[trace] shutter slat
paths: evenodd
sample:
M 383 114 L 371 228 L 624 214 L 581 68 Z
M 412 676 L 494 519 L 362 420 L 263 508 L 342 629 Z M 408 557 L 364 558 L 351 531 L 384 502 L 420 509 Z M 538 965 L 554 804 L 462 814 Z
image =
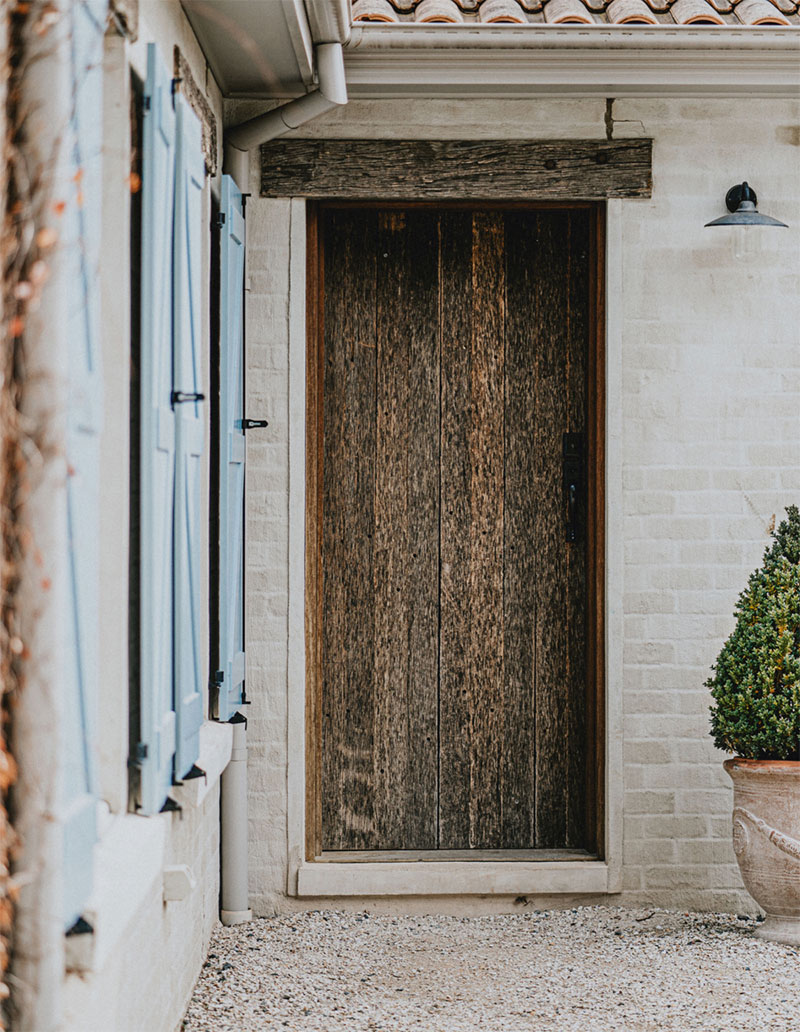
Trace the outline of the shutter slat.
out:
M 220 526 L 219 647 L 220 665 L 224 678 L 219 692 L 218 715 L 221 720 L 229 719 L 242 702 L 245 677 L 243 567 L 245 441 L 243 427 L 243 306 L 245 231 L 242 196 L 233 179 L 227 175 L 222 177 L 221 212 L 224 217 L 221 234 L 220 371 Z
M 201 602 L 204 596 L 201 580 L 200 536 L 202 459 L 204 438 L 203 402 L 183 402 L 175 406 L 176 433 L 175 552 L 174 588 L 175 608 L 175 707 L 177 726 L 175 774 L 179 778 L 191 768 L 199 754 L 199 732 L 203 719 L 203 660 L 201 650 Z M 174 241 L 174 369 L 173 390 L 188 393 L 203 393 L 201 369 L 202 283 L 200 270 L 202 253 L 204 167 L 200 122 L 181 95 L 176 97 L 176 130 L 177 134 Z
M 171 786 L 175 745 L 175 715 L 173 707 L 173 639 L 172 600 L 175 419 L 171 404 L 173 372 L 172 327 L 172 239 L 175 166 L 175 119 L 170 76 L 153 43 L 148 46 L 143 139 L 141 286 L 141 354 L 140 617 L 140 738 L 142 743 L 140 801 L 141 813 L 150 814 L 159 811 Z

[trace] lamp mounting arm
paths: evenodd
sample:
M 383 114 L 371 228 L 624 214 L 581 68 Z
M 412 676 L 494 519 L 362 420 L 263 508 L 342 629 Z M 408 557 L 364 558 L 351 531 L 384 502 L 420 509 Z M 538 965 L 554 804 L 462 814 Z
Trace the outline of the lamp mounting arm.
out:
M 755 191 L 746 181 L 729 189 L 726 195 L 725 201 L 729 212 L 736 212 L 743 201 L 750 201 L 757 208 L 758 200 Z

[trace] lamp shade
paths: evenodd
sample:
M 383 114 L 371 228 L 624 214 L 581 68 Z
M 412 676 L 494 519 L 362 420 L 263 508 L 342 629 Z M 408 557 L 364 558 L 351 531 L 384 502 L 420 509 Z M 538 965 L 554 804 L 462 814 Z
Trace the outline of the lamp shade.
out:
M 741 184 L 733 187 L 726 194 L 726 205 L 730 213 L 706 224 L 707 227 L 720 226 L 771 226 L 788 228 L 786 224 L 776 219 L 758 212 L 757 207 L 757 197 L 755 192 L 746 181 Z

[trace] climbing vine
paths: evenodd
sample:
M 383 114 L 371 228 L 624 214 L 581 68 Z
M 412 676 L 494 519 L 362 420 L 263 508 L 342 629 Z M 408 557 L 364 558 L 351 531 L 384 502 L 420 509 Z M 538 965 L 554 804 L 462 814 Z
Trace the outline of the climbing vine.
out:
M 23 382 L 23 332 L 28 303 L 25 284 L 29 281 L 26 253 L 30 245 L 30 233 L 25 232 L 25 213 L 29 206 L 27 182 L 22 168 L 19 81 L 23 60 L 22 39 L 29 10 L 20 2 L 14 7 L 3 6 L 0 27 L 0 94 L 4 103 L 0 112 L 0 197 L 3 217 L 0 250 L 2 265 L 2 297 L 0 301 L 3 344 L 0 360 L 0 526 L 2 557 L 0 565 L 0 999 L 0 1028 L 7 1029 L 7 1002 L 10 995 L 7 974 L 12 944 L 14 887 L 10 877 L 16 840 L 9 816 L 9 794 L 16 777 L 16 765 L 9 746 L 14 701 L 22 690 L 25 648 L 19 632 L 17 599 L 19 591 L 24 542 L 20 513 L 24 464 L 24 421 L 21 413 Z

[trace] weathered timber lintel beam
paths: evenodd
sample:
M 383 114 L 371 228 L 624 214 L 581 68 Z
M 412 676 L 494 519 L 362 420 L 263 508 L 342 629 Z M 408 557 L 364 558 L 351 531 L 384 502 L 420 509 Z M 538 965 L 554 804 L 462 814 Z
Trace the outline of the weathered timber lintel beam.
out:
M 512 141 L 482 140 L 324 140 L 292 139 L 269 142 L 261 147 L 261 197 L 299 196 L 318 199 L 497 200 L 591 200 L 626 197 L 648 198 L 652 190 L 652 139 Z

